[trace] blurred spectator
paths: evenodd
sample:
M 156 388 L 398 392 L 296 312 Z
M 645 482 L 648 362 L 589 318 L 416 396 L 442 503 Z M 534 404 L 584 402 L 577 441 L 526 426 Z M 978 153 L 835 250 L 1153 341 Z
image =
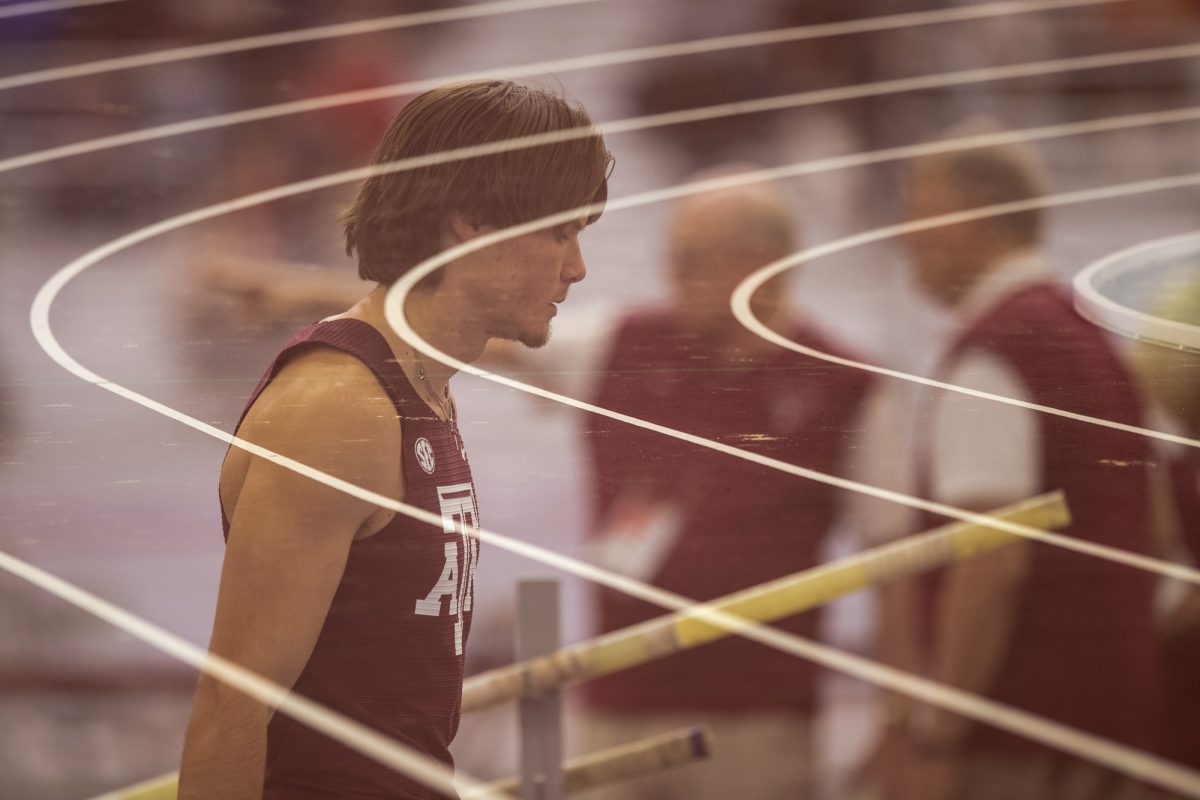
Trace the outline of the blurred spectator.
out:
M 777 348 L 742 327 L 728 308 L 732 291 L 750 272 L 797 249 L 791 211 L 772 188 L 754 187 L 705 194 L 681 203 L 669 229 L 671 304 L 626 316 L 613 334 L 594 398 L 598 405 L 826 473 L 842 473 L 869 380 L 865 374 Z M 604 418 L 589 417 L 586 432 L 594 473 L 594 553 L 603 566 L 691 598 L 706 600 L 811 567 L 838 514 L 841 495 L 831 487 L 764 468 Z M 596 750 L 702 719 L 712 726 L 717 744 L 713 761 L 606 796 L 634 798 L 726 798 L 740 793 L 762 799 L 807 797 L 811 777 L 811 725 L 815 707 L 816 669 L 806 661 L 734 637 L 696 652 L 666 659 L 603 679 L 587 687 L 586 731 Z M 783 300 L 783 283 L 777 280 L 755 296 L 758 318 L 795 341 L 825 352 L 842 352 L 826 334 L 793 317 Z M 662 611 L 610 590 L 598 591 L 599 624 L 606 631 L 636 624 Z M 781 626 L 808 639 L 817 634 L 817 615 L 808 613 Z
M 191 247 L 188 282 L 182 298 L 187 341 L 208 340 L 230 331 L 255 339 L 333 314 L 352 304 L 366 290 L 332 236 L 338 207 L 351 189 L 348 184 L 343 190 L 257 206 L 209 224 Z M 401 99 L 385 103 L 355 104 L 326 112 L 302 126 L 289 124 L 288 147 L 280 147 L 276 131 L 262 126 L 238 127 L 229 134 L 226 153 L 194 190 L 197 206 L 230 200 L 311 177 L 360 166 Z M 398 81 L 398 68 L 403 66 L 403 48 L 394 53 L 372 37 L 315 43 L 316 56 L 286 67 L 299 89 L 287 89 L 304 98 L 384 85 Z M 206 349 L 188 348 L 189 357 L 206 358 Z
M 1161 599 L 1160 633 L 1163 641 L 1164 695 L 1171 711 L 1165 715 L 1162 742 L 1166 757 L 1200 770 L 1200 590 L 1193 585 L 1169 583 Z M 1155 496 L 1160 545 L 1166 556 L 1194 566 L 1200 563 L 1200 450 L 1157 440 L 1156 467 L 1152 484 Z M 1150 401 L 1155 428 L 1200 440 L 1200 353 L 1139 341 L 1133 352 L 1133 367 Z M 1154 302 L 1156 315 L 1200 327 L 1200 281 L 1181 286 L 1170 281 L 1163 286 L 1163 295 Z
M 555 344 L 521 362 L 534 383 L 546 383 L 610 409 L 823 472 L 843 473 L 869 380 L 865 374 L 778 348 L 745 329 L 729 310 L 731 292 L 749 273 L 797 249 L 793 212 L 775 187 L 754 186 L 717 191 L 681 201 L 670 223 L 668 265 L 672 295 L 669 303 L 616 318 L 585 314 L 566 317 L 556 330 Z M 585 442 L 591 461 L 593 503 L 590 545 L 593 561 L 606 568 L 697 600 L 711 599 L 811 567 L 840 510 L 840 494 L 832 487 L 772 470 L 603 417 L 584 417 Z M 601 679 L 586 686 L 582 741 L 589 752 L 702 721 L 712 726 L 716 748 L 712 761 L 596 794 L 597 798 L 727 798 L 739 794 L 764 800 L 805 798 L 811 777 L 810 744 L 817 672 L 811 663 L 737 637 Z M 826 352 L 842 352 L 827 335 L 795 317 L 786 305 L 783 281 L 774 281 L 754 297 L 758 318 L 796 341 Z M 661 609 L 610 590 L 597 589 L 596 604 L 602 631 L 623 628 L 663 613 Z M 808 638 L 817 634 L 817 615 L 807 613 L 780 626 Z
M 53 92 L 40 85 L 6 91 L 0 98 L 0 109 L 19 116 L 4 156 L 200 117 L 396 83 L 406 77 L 416 41 L 406 29 L 394 29 L 295 45 L 260 48 L 53 82 Z M 221 0 L 204 4 L 128 0 L 52 14 L 17 17 L 16 22 L 41 21 L 32 28 L 0 26 L 0 62 L 12 73 L 312 27 L 319 25 L 426 10 L 426 0 L 399 3 L 380 0 L 355 0 L 338 4 L 265 0 Z M 34 177 L 17 175 L 18 185 L 32 184 L 50 211 L 62 216 L 121 215 L 148 202 L 165 204 L 214 188 L 223 165 L 245 166 L 241 151 L 243 126 L 167 140 L 132 153 L 124 150 L 68 158 L 40 168 Z M 256 123 L 256 130 L 268 131 L 277 149 L 292 159 L 294 180 L 361 165 L 400 101 L 395 99 L 343 106 L 308 115 Z M 434 25 L 418 44 L 437 35 Z
M 1157 668 L 1151 624 L 1154 580 L 1149 573 L 1041 543 L 1026 541 L 955 565 L 922 584 L 917 605 L 899 584 L 885 608 L 891 626 L 914 622 L 917 664 L 935 680 L 1103 737 L 1143 749 L 1152 745 Z M 958 386 L 1128 424 L 1140 423 L 1141 409 L 1130 378 L 1101 333 L 1076 314 L 1066 294 L 1054 284 L 1040 254 L 1042 215 L 1031 211 L 929 229 L 910 236 L 911 270 L 918 287 L 956 316 L 960 331 L 941 362 L 938 378 Z M 930 499 L 979 512 L 1055 489 L 1064 490 L 1074 521 L 1064 534 L 1137 554 L 1151 551 L 1144 438 L 1007 404 L 940 391 L 928 398 L 919 483 Z M 900 772 L 884 781 L 888 796 L 927 800 L 1007 798 L 1077 800 L 1137 796 L 1132 782 L 1100 767 L 940 709 L 896 705 L 891 722 L 904 724 L 888 741 L 905 751 Z M 915 163 L 908 177 L 908 215 L 913 220 L 1036 197 L 1043 193 L 1041 170 L 1030 152 L 1013 146 L 928 157 Z

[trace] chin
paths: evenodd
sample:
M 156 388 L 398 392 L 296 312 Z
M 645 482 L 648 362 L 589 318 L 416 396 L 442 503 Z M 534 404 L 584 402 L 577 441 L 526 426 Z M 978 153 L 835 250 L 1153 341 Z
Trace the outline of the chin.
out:
M 516 339 L 521 343 L 530 348 L 540 348 L 548 343 L 550 336 L 550 330 L 548 325 L 544 330 L 534 331 L 525 331 Z
M 539 328 L 527 328 L 503 331 L 491 334 L 495 338 L 517 342 L 529 348 L 539 348 L 548 343 L 550 336 L 550 326 L 548 324 Z

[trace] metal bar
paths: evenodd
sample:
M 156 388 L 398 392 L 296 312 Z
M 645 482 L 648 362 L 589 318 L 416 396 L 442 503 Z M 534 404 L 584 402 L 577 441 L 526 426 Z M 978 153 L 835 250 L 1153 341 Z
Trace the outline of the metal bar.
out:
M 560 800 L 563 796 L 561 695 L 557 687 L 545 692 L 531 692 L 519 702 L 521 796 L 527 800 Z M 557 651 L 561 644 L 559 586 L 555 580 L 527 580 L 519 582 L 516 657 L 522 661 L 547 655 Z

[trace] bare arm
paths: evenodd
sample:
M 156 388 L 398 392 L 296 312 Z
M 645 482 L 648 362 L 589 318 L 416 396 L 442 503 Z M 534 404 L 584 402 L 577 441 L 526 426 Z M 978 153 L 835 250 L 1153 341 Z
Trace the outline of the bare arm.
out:
M 1028 571 L 1032 551 L 1030 541 L 1021 541 L 991 553 L 960 561 L 949 568 L 936 622 L 939 636 L 935 675 L 937 680 L 974 694 L 989 695 L 1004 655 L 1009 650 L 1020 591 Z M 965 735 L 971 720 L 938 707 L 933 713 L 930 724 L 922 737 L 924 743 L 938 749 L 956 747 Z M 1001 505 L 1001 503 L 971 503 L 976 510 Z
M 934 499 L 959 507 L 982 512 L 1035 495 L 1041 489 L 1041 433 L 1037 417 L 1028 409 L 990 404 L 983 407 L 943 397 L 933 411 L 931 489 Z M 931 655 L 936 679 L 972 693 L 990 695 L 998 669 L 1010 647 L 1019 595 L 1029 568 L 1032 552 L 1029 542 L 1020 542 L 997 551 L 954 564 L 947 570 L 936 613 L 937 651 Z M 949 382 L 1012 398 L 1032 399 L 1028 388 L 1008 364 L 984 352 L 965 356 Z M 932 750 L 954 749 L 968 730 L 969 720 L 939 709 L 926 718 L 927 726 L 919 730 L 920 740 Z
M 352 541 L 378 516 L 378 508 L 257 457 L 234 453 L 224 467 L 223 496 L 235 497 L 210 650 L 285 687 L 293 686 L 309 658 L 340 580 Z M 260 397 L 241 428 L 241 435 L 262 446 L 381 494 L 396 496 L 400 493 L 400 429 L 393 409 L 369 371 L 349 356 L 317 349 L 291 362 Z M 266 728 L 274 710 L 204 674 L 198 684 L 183 754 L 179 800 L 261 798 L 266 748 Z

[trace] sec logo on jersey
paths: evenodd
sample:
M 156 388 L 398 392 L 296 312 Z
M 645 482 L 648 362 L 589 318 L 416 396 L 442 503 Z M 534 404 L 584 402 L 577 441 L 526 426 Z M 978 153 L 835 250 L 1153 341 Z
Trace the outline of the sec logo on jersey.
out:
M 418 438 L 414 445 L 414 451 L 419 465 L 427 474 L 431 474 L 435 471 L 436 465 L 433 446 L 425 437 Z

